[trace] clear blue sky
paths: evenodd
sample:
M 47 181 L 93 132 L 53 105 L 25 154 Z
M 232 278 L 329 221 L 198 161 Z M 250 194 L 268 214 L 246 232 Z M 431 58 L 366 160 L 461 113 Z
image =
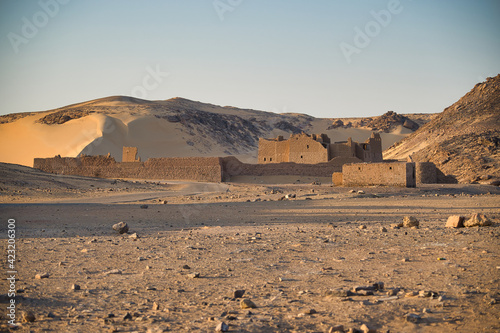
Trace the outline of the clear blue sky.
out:
M 162 100 L 178 96 L 203 102 L 278 112 L 299 112 L 321 117 L 342 117 L 380 115 L 390 109 L 400 113 L 439 112 L 453 103 L 477 83 L 500 72 L 500 1 L 430 0 L 365 0 L 165 0 L 161 1 L 101 0 L 47 0 L 35 1 L 1 0 L 0 8 L 0 114 L 44 110 L 111 95 L 133 95 L 153 100 Z

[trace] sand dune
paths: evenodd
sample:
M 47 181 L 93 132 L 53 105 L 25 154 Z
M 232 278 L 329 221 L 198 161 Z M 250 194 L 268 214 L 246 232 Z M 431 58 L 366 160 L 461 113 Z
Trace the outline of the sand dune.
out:
M 271 138 L 280 135 L 287 137 L 293 132 L 302 131 L 309 133 L 326 133 L 334 141 L 345 141 L 350 136 L 356 141 L 364 141 L 371 136 L 371 128 L 343 128 L 329 129 L 333 119 L 321 119 L 302 114 L 277 114 L 263 111 L 225 107 L 177 98 L 161 101 L 149 101 L 123 96 L 114 96 L 75 104 L 49 111 L 36 112 L 22 118 L 5 116 L 0 124 L 0 162 L 12 163 L 32 166 L 34 157 L 52 157 L 56 155 L 74 157 L 80 154 L 97 155 L 111 154 L 117 161 L 121 161 L 122 146 L 134 146 L 139 148 L 139 155 L 142 160 L 154 157 L 222 156 L 233 155 L 245 162 L 256 163 L 259 137 Z M 405 137 L 412 131 L 400 126 L 390 133 L 381 133 L 384 149 Z

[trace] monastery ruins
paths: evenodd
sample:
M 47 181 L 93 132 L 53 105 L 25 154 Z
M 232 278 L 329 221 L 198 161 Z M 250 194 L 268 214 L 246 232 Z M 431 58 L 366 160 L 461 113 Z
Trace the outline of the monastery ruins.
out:
M 282 135 L 274 139 L 259 139 L 258 163 L 262 164 L 271 163 L 275 163 L 292 162 L 297 163 L 312 164 L 328 162 L 335 159 L 338 160 L 356 158 L 361 162 L 382 162 L 382 147 L 381 138 L 378 133 L 372 133 L 371 137 L 363 143 L 354 142 L 351 137 L 347 141 L 331 143 L 330 138 L 325 134 L 315 134 L 309 135 L 305 133 L 293 134 L 285 141 Z
M 433 163 L 412 163 L 389 161 L 383 161 L 381 138 L 378 133 L 372 133 L 371 137 L 363 143 L 356 143 L 350 137 L 347 141 L 331 143 L 326 134 L 293 134 L 286 141 L 281 135 L 274 139 L 259 139 L 258 164 L 243 163 L 233 156 L 223 157 L 148 158 L 144 163 L 138 156 L 138 149 L 134 147 L 123 147 L 122 162 L 118 162 L 109 155 L 69 157 L 35 158 L 33 167 L 49 173 L 108 178 L 125 178 L 167 180 L 180 180 L 214 182 L 230 181 L 234 176 L 278 176 L 285 175 L 319 177 L 329 177 L 335 186 L 356 186 L 379 185 L 414 187 L 418 184 L 440 182 L 439 172 Z

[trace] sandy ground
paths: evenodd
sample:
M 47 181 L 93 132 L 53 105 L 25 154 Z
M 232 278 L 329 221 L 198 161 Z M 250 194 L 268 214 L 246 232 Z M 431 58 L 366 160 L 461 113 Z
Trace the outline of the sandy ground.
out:
M 253 183 L 214 184 L 100 180 L 81 177 L 56 177 L 57 183 L 45 174 L 24 175 L 25 185 L 15 186 L 4 180 L 0 208 L 1 253 L 7 258 L 7 219 L 16 219 L 16 322 L 20 323 L 16 329 L 8 327 L 5 309 L 9 300 L 4 277 L 1 294 L 1 332 L 213 332 L 220 322 L 227 323 L 230 332 L 328 332 L 333 326 L 342 325 L 346 332 L 366 325 L 378 332 L 493 332 L 500 330 L 500 275 L 499 224 L 490 227 L 451 229 L 444 228 L 448 216 L 458 214 L 467 216 L 477 212 L 485 214 L 496 222 L 500 222 L 500 188 L 483 185 L 428 185 L 413 189 L 375 187 L 354 189 L 308 184 L 266 184 L 270 179 L 253 179 Z M 418 229 L 390 227 L 406 215 L 415 216 L 421 222 Z M 130 226 L 129 234 L 117 234 L 111 226 L 122 220 Z M 35 189 L 45 182 L 54 182 L 50 194 Z M 22 315 L 31 310 L 37 319 L 33 322 L 22 322 Z M 242 308 L 242 299 L 251 300 L 257 308 Z M 383 289 L 364 290 L 358 287 L 370 288 L 383 281 Z M 2 260 L 2 277 L 9 269 L 7 260 Z M 35 275 L 48 273 L 48 278 L 37 279 Z M 71 289 L 76 283 L 81 290 Z

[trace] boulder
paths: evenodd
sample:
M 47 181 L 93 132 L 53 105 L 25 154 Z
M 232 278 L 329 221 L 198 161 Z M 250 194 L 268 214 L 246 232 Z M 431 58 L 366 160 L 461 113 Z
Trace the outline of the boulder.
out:
M 462 216 L 456 215 L 452 215 L 454 216 L 449 216 L 447 221 L 445 227 L 450 228 L 460 228 L 464 227 L 464 219 L 466 219 Z
M 406 227 L 410 227 L 408 228 L 414 227 L 418 227 L 419 225 L 419 220 L 416 218 L 412 216 L 404 216 L 403 221 L 403 226 Z
M 468 220 L 464 222 L 464 226 L 467 227 L 484 226 L 488 226 L 492 225 L 492 223 L 484 214 L 476 213 L 471 216 Z
M 129 228 L 127 224 L 128 223 L 122 222 L 118 222 L 120 223 L 117 223 L 112 226 L 113 230 L 114 230 L 121 234 L 126 233 L 128 232 Z

